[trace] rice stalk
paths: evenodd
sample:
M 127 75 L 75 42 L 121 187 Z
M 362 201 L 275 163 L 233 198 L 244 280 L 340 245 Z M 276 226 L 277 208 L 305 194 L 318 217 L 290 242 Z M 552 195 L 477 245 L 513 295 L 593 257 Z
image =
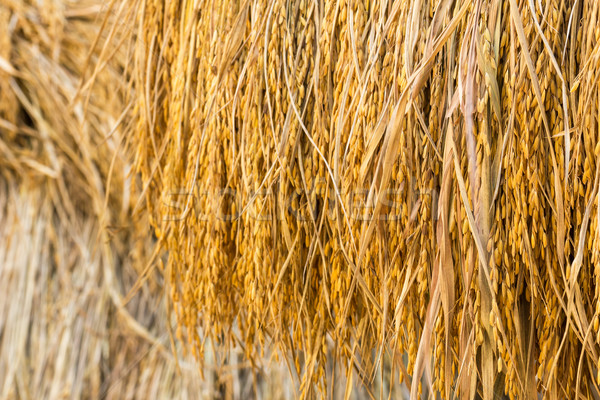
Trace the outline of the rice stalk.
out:
M 410 387 L 412 399 L 431 392 L 446 398 L 593 398 L 599 395 L 598 312 L 598 126 L 599 5 L 592 1 L 495 1 L 427 0 L 217 1 L 200 4 L 185 0 L 167 3 L 141 0 L 138 17 L 141 38 L 135 53 L 134 87 L 138 94 L 132 137 L 150 222 L 168 258 L 165 270 L 180 328 L 178 335 L 201 361 L 206 338 L 212 338 L 226 350 L 231 343 L 243 343 L 245 355 L 254 365 L 266 349 L 277 349 L 298 381 L 299 396 L 333 395 L 327 363 L 334 362 L 369 388 L 387 359 L 393 363 L 388 379 Z

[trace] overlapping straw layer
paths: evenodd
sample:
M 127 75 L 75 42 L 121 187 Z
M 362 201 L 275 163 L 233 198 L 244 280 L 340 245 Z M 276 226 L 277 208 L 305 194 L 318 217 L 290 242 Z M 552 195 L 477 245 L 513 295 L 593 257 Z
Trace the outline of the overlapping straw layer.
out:
M 167 320 L 159 279 L 155 279 L 126 304 L 123 299 L 149 261 L 152 243 L 145 233 L 147 222 L 144 218 L 131 219 L 137 189 L 123 140 L 131 110 L 127 81 L 132 35 L 126 24 L 114 22 L 129 20 L 126 9 L 100 1 L 44 1 L 2 0 L 0 4 L 0 399 L 103 399 L 198 398 L 203 388 L 197 368 L 181 359 L 179 372 L 168 343 Z
M 598 189 L 600 56 L 600 5 L 597 1 L 445 0 L 317 0 L 141 1 L 136 60 L 137 167 L 143 177 L 146 202 L 157 237 L 169 255 L 165 271 L 181 330 L 200 359 L 206 336 L 226 345 L 239 341 L 252 361 L 268 346 L 277 348 L 300 377 L 301 396 L 326 392 L 326 362 L 333 360 L 368 383 L 386 358 L 394 364 L 389 381 L 406 383 L 415 399 L 425 386 L 446 398 L 560 398 L 593 398 L 598 395 L 600 284 Z

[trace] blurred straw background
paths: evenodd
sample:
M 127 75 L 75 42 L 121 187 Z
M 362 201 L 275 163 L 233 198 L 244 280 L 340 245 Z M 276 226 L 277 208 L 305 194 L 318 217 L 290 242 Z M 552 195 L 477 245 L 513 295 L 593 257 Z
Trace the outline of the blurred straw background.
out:
M 124 150 L 123 133 L 127 126 L 130 97 L 127 80 L 131 36 L 128 24 L 115 24 L 116 20 L 127 21 L 126 10 L 102 1 L 43 1 L 3 0 L 0 4 L 0 399 L 142 399 L 201 398 L 204 394 L 197 365 L 180 359 L 178 372 L 168 339 L 166 309 L 158 273 L 123 306 L 123 300 L 138 278 L 138 274 L 150 261 L 152 242 L 140 225 L 145 223 L 142 217 L 132 217 L 136 188 Z

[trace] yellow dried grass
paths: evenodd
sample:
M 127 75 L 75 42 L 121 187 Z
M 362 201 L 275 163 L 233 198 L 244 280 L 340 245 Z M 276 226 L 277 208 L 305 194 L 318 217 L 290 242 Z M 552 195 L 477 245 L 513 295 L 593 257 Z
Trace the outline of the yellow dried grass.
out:
M 182 358 L 179 370 L 168 344 L 167 327 L 170 323 L 165 313 L 163 293 L 157 278 L 125 304 L 123 298 L 150 259 L 153 243 L 142 228 L 149 222 L 142 216 L 130 217 L 137 190 L 124 140 L 129 120 L 131 94 L 127 82 L 131 50 L 131 24 L 115 23 L 128 20 L 126 2 L 107 4 L 102 1 L 46 1 L 4 0 L 0 5 L 0 399 L 67 399 L 195 398 L 204 389 L 196 366 Z
M 600 9 L 597 1 L 499 1 L 265 0 L 196 2 L 147 0 L 141 2 L 134 82 L 137 92 L 135 141 L 137 166 L 143 177 L 145 202 L 157 237 L 169 256 L 164 270 L 180 325 L 179 338 L 185 337 L 200 360 L 207 336 L 226 346 L 242 342 L 248 358 L 254 361 L 265 347 L 277 347 L 300 379 L 300 396 L 327 392 L 326 363 L 334 360 L 368 384 L 386 358 L 394 361 L 389 380 L 405 382 L 416 399 L 424 383 L 443 398 L 537 398 L 592 398 L 599 395 L 596 376 L 600 377 L 598 200 Z

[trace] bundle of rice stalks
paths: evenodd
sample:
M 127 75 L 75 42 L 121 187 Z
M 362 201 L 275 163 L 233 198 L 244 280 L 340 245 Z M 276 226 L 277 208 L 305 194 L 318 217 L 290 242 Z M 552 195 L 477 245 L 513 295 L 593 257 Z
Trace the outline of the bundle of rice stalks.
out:
M 131 102 L 127 85 L 127 67 L 131 62 L 130 27 L 114 22 L 127 19 L 128 8 L 105 5 L 103 1 L 47 1 L 3 0 L 0 8 L 0 399 L 53 399 L 196 398 L 202 389 L 196 367 L 182 360 L 179 373 L 169 345 L 164 299 L 156 278 L 125 305 L 124 298 L 150 260 L 152 242 L 140 227 L 148 224 L 144 218 L 131 219 L 136 190 L 124 142 Z
M 385 360 L 391 360 L 390 382 L 405 382 L 415 399 L 425 388 L 445 398 L 537 398 L 593 398 L 599 394 L 600 232 L 598 207 L 600 8 L 598 1 L 442 0 L 397 1 L 367 0 L 239 0 L 205 2 L 142 0 L 135 66 L 137 91 L 136 166 L 142 174 L 150 221 L 168 258 L 164 271 L 180 326 L 179 335 L 201 360 L 206 337 L 223 344 L 242 343 L 248 358 L 255 361 L 266 347 L 277 348 L 298 377 L 302 397 L 328 392 L 327 362 L 333 360 L 368 384 Z

